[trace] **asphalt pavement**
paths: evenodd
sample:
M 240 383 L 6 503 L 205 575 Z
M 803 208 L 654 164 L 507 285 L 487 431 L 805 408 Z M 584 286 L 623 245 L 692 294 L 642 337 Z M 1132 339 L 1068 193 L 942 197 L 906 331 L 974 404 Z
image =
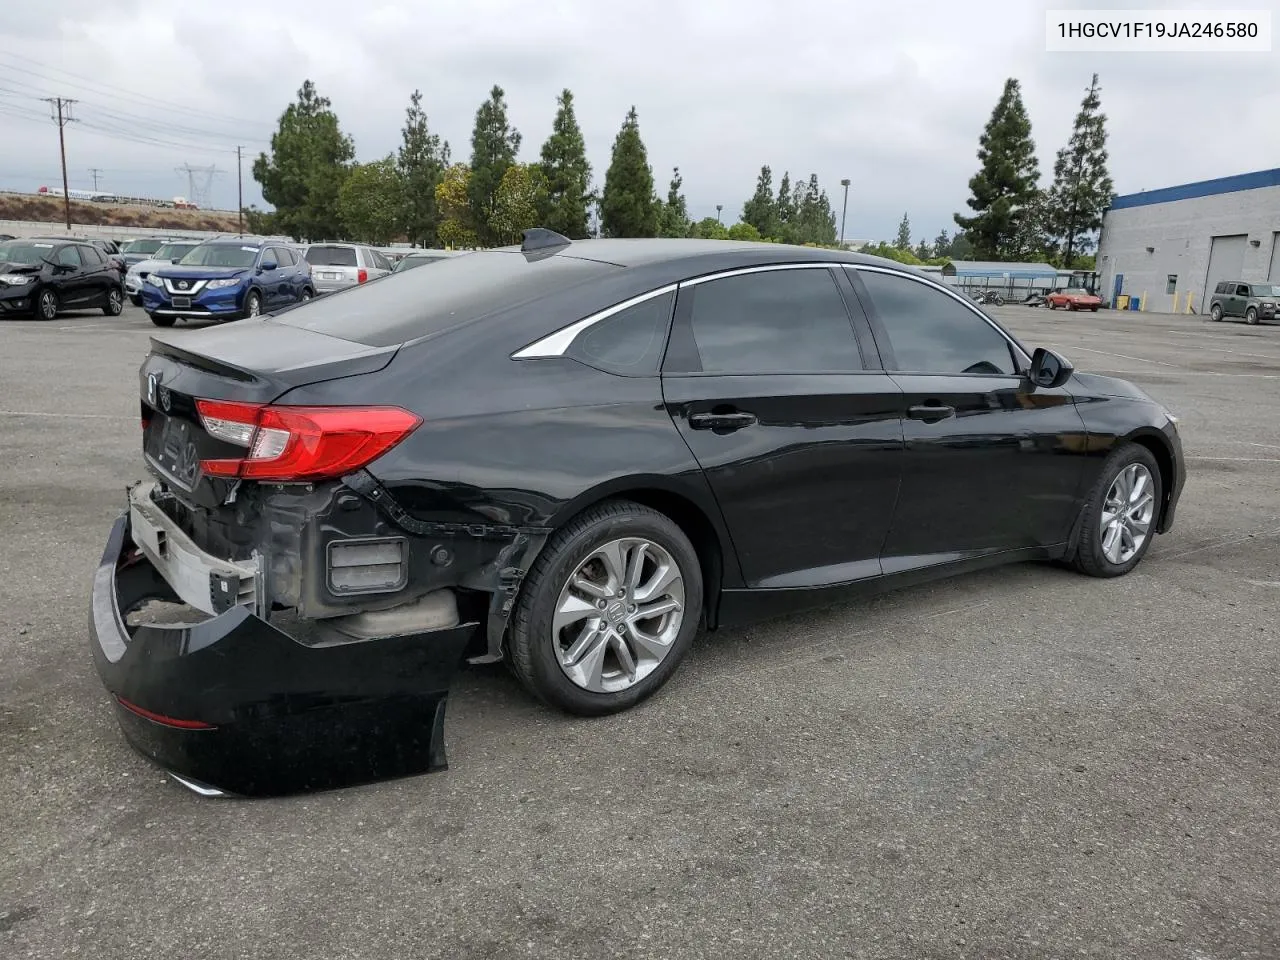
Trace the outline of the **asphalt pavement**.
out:
M 1280 329 L 1138 313 L 1075 314 L 1011 307 L 996 311 L 1027 344 L 1057 347 L 1083 369 L 1131 377 L 1180 415 L 1190 474 L 1175 526 L 1131 576 L 1099 582 L 1044 564 L 1005 568 L 701 638 L 670 684 L 642 707 L 608 719 L 567 718 L 534 703 L 501 668 L 468 668 L 455 686 L 447 728 L 449 772 L 298 798 L 258 801 L 200 799 L 145 762 L 123 742 L 92 666 L 87 639 L 89 582 L 128 482 L 142 475 L 136 374 L 153 327 L 131 306 L 120 319 L 91 314 L 0 324 L 0 803 L 0 958 L 291 958 L 990 957 L 1263 958 L 1280 956 L 1278 753 L 1280 737 Z

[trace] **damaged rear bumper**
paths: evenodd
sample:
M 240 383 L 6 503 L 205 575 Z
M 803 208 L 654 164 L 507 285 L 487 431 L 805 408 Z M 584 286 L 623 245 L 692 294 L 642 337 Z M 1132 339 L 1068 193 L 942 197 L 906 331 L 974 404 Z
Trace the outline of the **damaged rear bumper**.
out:
M 93 585 L 90 619 L 91 645 L 98 673 L 112 696 L 121 730 L 134 748 L 200 792 L 261 796 L 328 788 L 445 769 L 443 726 L 449 686 L 470 641 L 484 628 L 478 622 L 416 634 L 372 640 L 304 644 L 258 615 L 249 596 L 204 620 L 178 625 L 127 625 L 127 615 L 148 600 L 180 600 L 141 547 L 148 540 L 146 530 L 135 540 L 129 511 L 113 524 Z

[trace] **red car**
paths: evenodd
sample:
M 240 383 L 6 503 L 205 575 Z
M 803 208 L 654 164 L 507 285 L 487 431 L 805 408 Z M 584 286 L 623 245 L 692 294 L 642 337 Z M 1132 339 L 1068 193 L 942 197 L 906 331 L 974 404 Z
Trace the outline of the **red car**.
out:
M 1069 289 L 1054 291 L 1046 296 L 1045 301 L 1049 309 L 1062 308 L 1069 310 L 1089 310 L 1095 312 L 1099 309 L 1102 303 L 1100 298 L 1081 288 L 1067 288 Z

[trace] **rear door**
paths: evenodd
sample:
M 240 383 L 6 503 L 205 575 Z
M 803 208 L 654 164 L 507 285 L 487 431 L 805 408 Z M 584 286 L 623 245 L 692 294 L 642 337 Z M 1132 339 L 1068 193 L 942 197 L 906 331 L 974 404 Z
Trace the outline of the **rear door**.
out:
M 296 302 L 298 295 L 297 274 L 296 265 L 292 252 L 286 247 L 271 247 L 270 254 L 277 263 L 277 301 L 276 306 L 286 306 Z
M 979 310 L 936 284 L 913 275 L 879 267 L 862 266 L 850 271 L 870 320 L 884 365 L 904 393 L 905 452 L 900 494 L 883 554 L 886 574 L 1010 549 L 1057 544 L 1066 540 L 1074 517 L 1087 454 L 1085 426 L 1067 389 L 1031 388 L 1022 371 L 1029 359 Z
M 823 586 L 863 579 L 880 574 L 880 550 L 892 516 L 903 456 L 900 389 L 879 367 L 868 337 L 865 356 L 853 323 L 866 320 L 849 312 L 852 293 L 839 269 L 819 264 L 745 269 L 681 284 L 662 377 L 664 398 L 669 413 L 707 477 L 727 523 L 748 586 L 766 588 Z
M 116 284 L 117 280 L 116 272 L 102 251 L 92 245 L 82 245 L 77 248 L 80 255 L 84 271 L 84 279 L 86 290 L 86 302 L 96 305 L 105 304 L 108 293 Z

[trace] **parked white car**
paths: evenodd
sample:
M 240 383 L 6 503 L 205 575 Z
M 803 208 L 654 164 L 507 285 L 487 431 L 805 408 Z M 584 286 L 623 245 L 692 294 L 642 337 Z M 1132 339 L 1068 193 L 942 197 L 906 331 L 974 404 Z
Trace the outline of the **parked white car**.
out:
M 124 283 L 126 294 L 135 306 L 142 306 L 142 287 L 151 271 L 174 264 L 203 241 L 191 239 L 168 241 L 159 247 L 150 258 L 131 265 L 126 273 Z
M 313 283 L 318 294 L 328 293 L 367 282 L 389 274 L 393 269 L 388 259 L 375 249 L 366 245 L 346 243 L 316 243 L 307 246 L 304 257 L 311 266 Z

